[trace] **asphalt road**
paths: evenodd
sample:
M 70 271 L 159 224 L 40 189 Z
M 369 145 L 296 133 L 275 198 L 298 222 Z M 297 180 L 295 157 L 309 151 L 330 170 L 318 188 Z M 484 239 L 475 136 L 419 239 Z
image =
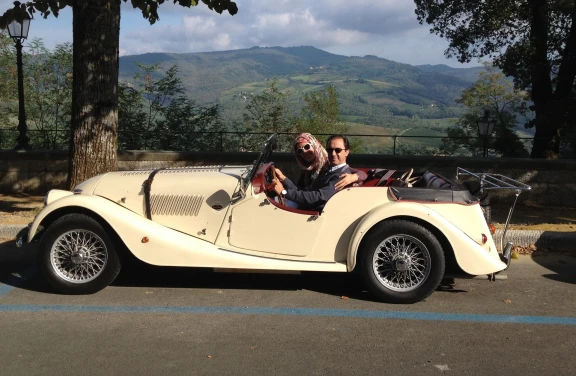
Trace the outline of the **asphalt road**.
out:
M 184 374 L 188 375 L 221 374 L 247 375 L 262 374 L 396 375 L 400 374 L 517 375 L 574 375 L 576 371 L 576 259 L 564 256 L 523 257 L 513 261 L 507 280 L 491 282 L 477 279 L 461 280 L 440 289 L 424 302 L 405 306 L 383 304 L 375 301 L 364 289 L 360 278 L 352 274 L 310 273 L 299 275 L 269 275 L 216 273 L 200 269 L 182 269 L 133 266 L 124 270 L 115 284 L 96 294 L 87 296 L 54 295 L 24 256 L 8 242 L 0 246 L 0 375 Z

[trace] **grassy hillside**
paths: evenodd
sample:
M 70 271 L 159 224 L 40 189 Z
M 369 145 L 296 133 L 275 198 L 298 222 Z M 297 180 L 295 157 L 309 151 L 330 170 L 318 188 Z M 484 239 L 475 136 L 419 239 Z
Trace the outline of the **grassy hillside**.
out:
M 355 133 L 368 133 L 371 128 L 358 128 L 369 125 L 383 128 L 387 134 L 394 134 L 410 128 L 414 132 L 424 135 L 431 133 L 443 135 L 443 129 L 450 123 L 446 120 L 459 116 L 463 109 L 455 103 L 462 90 L 470 85 L 470 75 L 477 69 L 460 70 L 444 66 L 420 69 L 411 65 L 398 63 L 373 56 L 349 57 L 332 54 L 313 47 L 267 48 L 254 47 L 249 49 L 217 52 L 182 54 L 155 53 L 120 57 L 120 79 L 130 81 L 136 69 L 136 62 L 147 64 L 160 63 L 158 74 L 175 64 L 179 67 L 180 75 L 189 96 L 198 102 L 204 104 L 220 103 L 224 120 L 231 122 L 240 118 L 249 96 L 263 91 L 271 79 L 277 79 L 279 87 L 287 94 L 295 112 L 303 105 L 301 98 L 306 93 L 322 89 L 326 85 L 334 85 L 339 95 L 342 118 L 351 124 Z

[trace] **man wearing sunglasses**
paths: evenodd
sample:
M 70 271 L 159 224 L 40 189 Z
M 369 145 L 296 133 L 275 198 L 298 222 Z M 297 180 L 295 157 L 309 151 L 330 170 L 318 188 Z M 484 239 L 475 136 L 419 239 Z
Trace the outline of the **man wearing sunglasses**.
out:
M 328 199 L 336 193 L 335 185 L 340 179 L 340 175 L 351 172 L 349 167 L 346 163 L 346 159 L 349 153 L 349 141 L 344 135 L 333 135 L 327 140 L 326 149 L 328 153 L 329 165 L 321 171 L 312 183 L 309 189 L 298 189 L 294 183 L 288 178 L 282 175 L 278 175 L 282 181 L 277 179 L 273 180 L 274 190 L 278 195 L 282 195 L 286 199 L 296 204 L 297 208 L 305 210 L 321 211 Z

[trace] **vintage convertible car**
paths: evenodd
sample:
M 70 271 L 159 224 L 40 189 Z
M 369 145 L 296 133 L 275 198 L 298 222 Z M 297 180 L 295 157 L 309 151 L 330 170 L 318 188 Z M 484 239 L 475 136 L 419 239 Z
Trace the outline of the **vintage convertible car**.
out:
M 78 185 L 73 191 L 51 190 L 45 198 L 45 206 L 18 241 L 18 245 L 37 243 L 40 249 L 41 268 L 50 284 L 59 292 L 74 294 L 97 292 L 113 282 L 120 270 L 122 261 L 127 252 L 146 263 L 163 266 L 339 272 L 360 271 L 372 292 L 384 302 L 413 303 L 426 298 L 436 289 L 448 270 L 464 272 L 468 275 L 492 275 L 507 268 L 510 258 L 511 242 L 499 254 L 480 206 L 482 188 L 490 184 L 484 174 L 476 184 L 460 184 L 428 171 L 413 178 L 401 178 L 402 171 L 384 170 L 366 170 L 369 176 L 362 186 L 345 188 L 330 198 L 321 212 L 298 210 L 283 205 L 267 187 L 275 173 L 270 159 L 275 136 L 271 136 L 253 166 L 218 166 L 111 172 L 94 177 Z M 530 188 L 516 182 L 508 184 L 519 190 Z M 478 176 L 459 169 L 459 174 Z

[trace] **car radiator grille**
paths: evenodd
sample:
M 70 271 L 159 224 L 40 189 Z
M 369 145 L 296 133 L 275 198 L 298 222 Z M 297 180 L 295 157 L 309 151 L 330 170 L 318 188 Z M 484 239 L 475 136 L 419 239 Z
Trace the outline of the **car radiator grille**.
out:
M 151 213 L 154 215 L 188 216 L 198 216 L 202 204 L 204 200 L 204 196 L 200 195 L 151 195 Z

